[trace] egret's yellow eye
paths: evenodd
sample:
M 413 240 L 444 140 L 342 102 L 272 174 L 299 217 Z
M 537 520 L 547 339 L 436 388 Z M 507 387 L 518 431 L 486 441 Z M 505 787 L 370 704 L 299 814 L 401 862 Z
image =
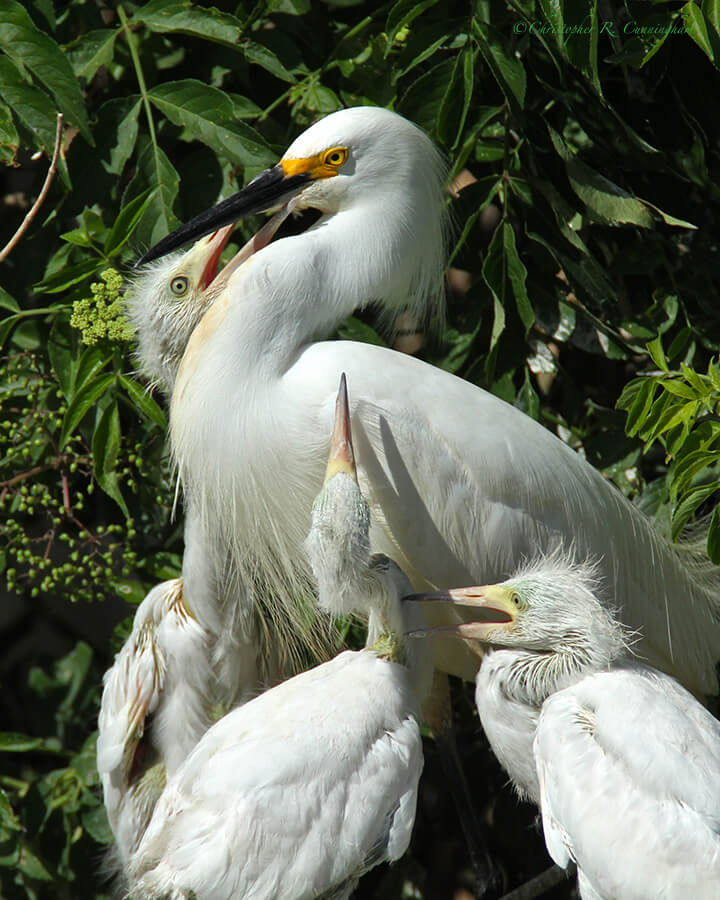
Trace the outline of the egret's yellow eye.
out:
M 176 276 L 171 281 L 170 285 L 172 293 L 177 296 L 181 296 L 187 292 L 189 283 L 189 279 L 184 276 Z
M 527 609 L 527 604 L 525 600 L 516 592 L 512 592 L 510 599 L 511 603 L 520 611 Z
M 323 157 L 323 164 L 335 167 L 339 167 L 343 165 L 347 159 L 348 155 L 348 150 L 344 147 L 335 147 L 326 151 Z

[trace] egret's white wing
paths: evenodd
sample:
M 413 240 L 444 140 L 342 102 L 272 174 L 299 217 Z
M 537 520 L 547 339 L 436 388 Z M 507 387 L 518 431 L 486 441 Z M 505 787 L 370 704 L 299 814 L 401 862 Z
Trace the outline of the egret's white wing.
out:
M 195 891 L 202 900 L 226 900 L 231 897 L 307 900 L 327 892 L 380 861 L 400 857 L 410 841 L 422 755 L 416 708 L 406 669 L 363 651 L 343 653 L 328 663 L 286 681 L 224 717 L 210 729 L 166 788 L 139 848 L 134 865 L 140 897 Z
M 352 425 L 362 489 L 371 504 L 376 549 L 396 559 L 418 589 L 500 581 L 512 574 L 523 556 L 531 557 L 560 545 L 575 545 L 578 555 L 600 557 L 607 592 L 619 605 L 623 622 L 643 632 L 636 652 L 664 670 L 676 674 L 696 692 L 714 692 L 717 687 L 714 663 L 720 652 L 720 627 L 713 619 L 713 595 L 692 578 L 681 553 L 659 538 L 648 521 L 588 463 L 543 427 L 502 400 L 464 381 L 410 357 L 375 346 L 344 342 L 311 344 L 284 376 L 283 436 L 294 450 L 286 455 L 290 472 L 296 455 L 303 472 L 317 470 L 317 481 L 307 485 L 307 512 L 321 481 L 338 375 L 345 370 L 352 403 Z M 474 672 L 457 666 L 462 654 L 453 643 L 441 658 L 446 669 L 469 677 Z M 298 410 L 314 424 L 301 428 Z M 293 491 L 304 490 L 293 480 Z
M 630 666 L 590 676 L 576 685 L 552 695 L 542 707 L 534 747 L 541 788 L 541 809 L 547 845 L 554 860 L 565 867 L 569 858 L 575 859 L 584 879 L 602 898 L 716 898 L 720 889 L 720 724 L 686 691 L 669 677 L 642 666 Z

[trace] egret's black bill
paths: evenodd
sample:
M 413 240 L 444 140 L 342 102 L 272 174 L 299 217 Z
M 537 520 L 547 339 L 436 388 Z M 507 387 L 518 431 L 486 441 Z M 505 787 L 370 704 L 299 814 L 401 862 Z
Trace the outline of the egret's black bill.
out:
M 249 215 L 261 212 L 283 203 L 312 181 L 308 174 L 299 174 L 286 177 L 281 166 L 278 165 L 264 171 L 237 193 L 196 216 L 172 232 L 147 251 L 135 265 L 139 266 L 159 258 L 190 241 L 199 239 L 222 227 L 235 222 Z

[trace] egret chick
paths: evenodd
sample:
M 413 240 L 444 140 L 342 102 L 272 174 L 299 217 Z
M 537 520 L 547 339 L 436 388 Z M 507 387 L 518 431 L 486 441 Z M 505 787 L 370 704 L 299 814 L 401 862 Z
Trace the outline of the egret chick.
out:
M 182 578 L 157 584 L 137 608 L 131 633 L 110 669 L 106 672 L 98 722 L 97 761 L 109 823 L 114 834 L 117 863 L 126 874 L 128 863 L 140 840 L 169 775 L 175 771 L 210 724 L 208 712 L 209 701 L 204 692 L 209 664 L 209 636 L 195 619 L 184 598 Z
M 178 368 L 193 330 L 214 301 L 224 289 L 231 274 L 256 252 L 266 246 L 289 213 L 285 211 L 271 218 L 255 236 L 250 239 L 222 270 L 218 272 L 220 258 L 235 225 L 226 226 L 199 240 L 186 252 L 173 254 L 137 270 L 126 303 L 126 312 L 134 327 L 137 344 L 136 352 L 141 372 L 153 385 L 157 385 L 168 398 L 171 394 Z
M 720 884 L 720 723 L 674 679 L 645 665 L 627 659 L 627 631 L 597 598 L 597 567 L 557 554 L 530 564 L 503 584 L 418 594 L 407 600 L 434 600 L 476 608 L 480 620 L 438 630 L 444 633 L 491 644 L 476 679 L 476 702 L 482 724 L 492 748 L 520 794 L 540 805 L 547 848 L 554 861 L 563 868 L 576 861 L 582 900 L 642 900 L 651 896 L 678 900 L 717 897 Z
M 132 896 L 142 900 L 169 898 L 173 900 L 305 900 L 348 897 L 362 874 L 379 863 L 401 857 L 408 845 L 413 825 L 422 758 L 418 691 L 428 684 L 430 664 L 422 665 L 422 648 L 413 648 L 412 670 L 405 665 L 408 655 L 404 632 L 410 624 L 400 613 L 400 596 L 410 585 L 390 559 L 369 556 L 369 513 L 355 479 L 346 402 L 340 401 L 326 482 L 316 503 L 307 544 L 320 587 L 320 601 L 327 610 L 370 612 L 374 625 L 365 650 L 343 652 L 332 660 L 282 683 L 226 715 L 206 733 L 165 789 L 132 863 Z M 347 581 L 355 583 L 354 600 Z

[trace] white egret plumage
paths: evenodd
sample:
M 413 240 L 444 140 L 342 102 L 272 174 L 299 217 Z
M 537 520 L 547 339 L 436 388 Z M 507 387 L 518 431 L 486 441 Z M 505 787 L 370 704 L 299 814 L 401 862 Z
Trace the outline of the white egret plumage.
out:
M 216 569 L 229 564 L 266 599 L 291 605 L 311 581 L 302 549 L 314 496 L 321 481 L 338 370 L 345 370 L 353 387 L 355 440 L 361 450 L 360 481 L 373 513 L 372 547 L 397 559 L 418 589 L 507 578 L 518 558 L 574 541 L 579 554 L 599 557 L 608 595 L 616 598 L 624 623 L 643 632 L 638 652 L 700 694 L 717 690 L 715 662 L 720 652 L 720 628 L 716 622 L 718 570 L 696 568 L 692 557 L 662 540 L 648 522 L 599 473 L 540 425 L 496 397 L 421 362 L 379 347 L 345 342 L 313 342 L 339 324 L 348 313 L 373 301 L 392 311 L 437 297 L 442 275 L 443 173 L 435 147 L 421 131 L 400 117 L 383 109 L 357 108 L 336 112 L 312 126 L 294 142 L 279 164 L 241 192 L 160 245 L 158 253 L 236 216 L 290 198 L 296 208 L 317 208 L 322 216 L 307 232 L 269 244 L 235 269 L 224 290 L 193 331 L 179 370 L 171 408 L 171 444 L 186 494 L 199 511 L 198 539 L 214 549 Z M 439 641 L 438 663 L 447 670 L 472 677 L 477 664 L 467 655 L 443 651 Z M 212 578 L 205 578 L 205 596 L 213 590 Z
M 476 679 L 476 700 L 481 722 L 493 749 L 520 794 L 540 805 L 546 843 L 553 860 L 563 868 L 576 861 L 582 900 L 642 900 L 651 896 L 678 900 L 716 897 L 720 888 L 720 723 L 673 678 L 627 658 L 627 633 L 604 604 L 598 602 L 596 568 L 557 554 L 530 564 L 503 584 L 414 595 L 415 600 L 437 600 L 474 608 L 478 621 L 447 627 L 445 633 L 491 644 Z
M 209 726 L 208 672 L 210 664 L 210 636 L 195 619 L 183 596 L 182 579 L 175 579 L 157 585 L 137 608 L 131 633 L 105 677 L 98 723 L 97 762 L 108 818 L 115 840 L 115 853 L 120 870 L 124 873 L 145 829 L 168 776 L 176 769 Z
M 294 619 L 276 635 L 253 601 L 252 585 L 244 583 L 225 568 L 216 566 L 216 559 L 205 543 L 192 504 L 188 503 L 185 513 L 184 595 L 189 604 L 201 608 L 203 626 L 213 638 L 211 644 L 216 647 L 218 635 L 226 630 L 229 623 L 209 598 L 219 598 L 234 620 L 242 620 L 242 628 L 236 629 L 234 653 L 214 652 L 206 673 L 205 691 L 216 708 L 228 710 L 270 684 L 295 673 L 300 665 L 312 660 L 318 650 L 325 651 L 330 642 L 318 649 L 319 636 L 314 636 L 312 649 L 308 648 L 305 622 Z M 231 274 L 249 256 L 266 245 L 287 214 L 282 212 L 273 218 L 218 272 L 219 261 L 234 226 L 228 226 L 199 241 L 187 252 L 172 254 L 146 267 L 135 275 L 126 303 L 126 311 L 135 328 L 136 356 L 141 374 L 169 399 L 172 395 L 178 368 L 193 330 L 224 289 Z M 191 667 L 186 672 L 196 680 L 200 674 Z M 283 610 L 274 609 L 276 619 Z M 183 668 L 178 667 L 178 676 L 182 678 Z
M 205 734 L 167 785 L 132 862 L 132 897 L 195 900 L 305 900 L 348 897 L 361 874 L 384 860 L 395 860 L 406 851 L 412 829 L 422 758 L 418 695 L 429 682 L 431 660 L 423 658 L 422 647 L 407 648 L 404 632 L 419 613 L 415 607 L 407 620 L 401 614 L 400 597 L 410 586 L 400 570 L 389 558 L 370 556 L 368 508 L 355 481 L 347 419 L 338 423 L 326 482 L 315 504 L 307 546 L 318 579 L 320 603 L 331 612 L 359 611 L 370 615 L 371 629 L 366 650 L 342 653 L 336 658 L 284 682 L 226 715 Z M 340 419 L 347 409 L 339 404 Z

